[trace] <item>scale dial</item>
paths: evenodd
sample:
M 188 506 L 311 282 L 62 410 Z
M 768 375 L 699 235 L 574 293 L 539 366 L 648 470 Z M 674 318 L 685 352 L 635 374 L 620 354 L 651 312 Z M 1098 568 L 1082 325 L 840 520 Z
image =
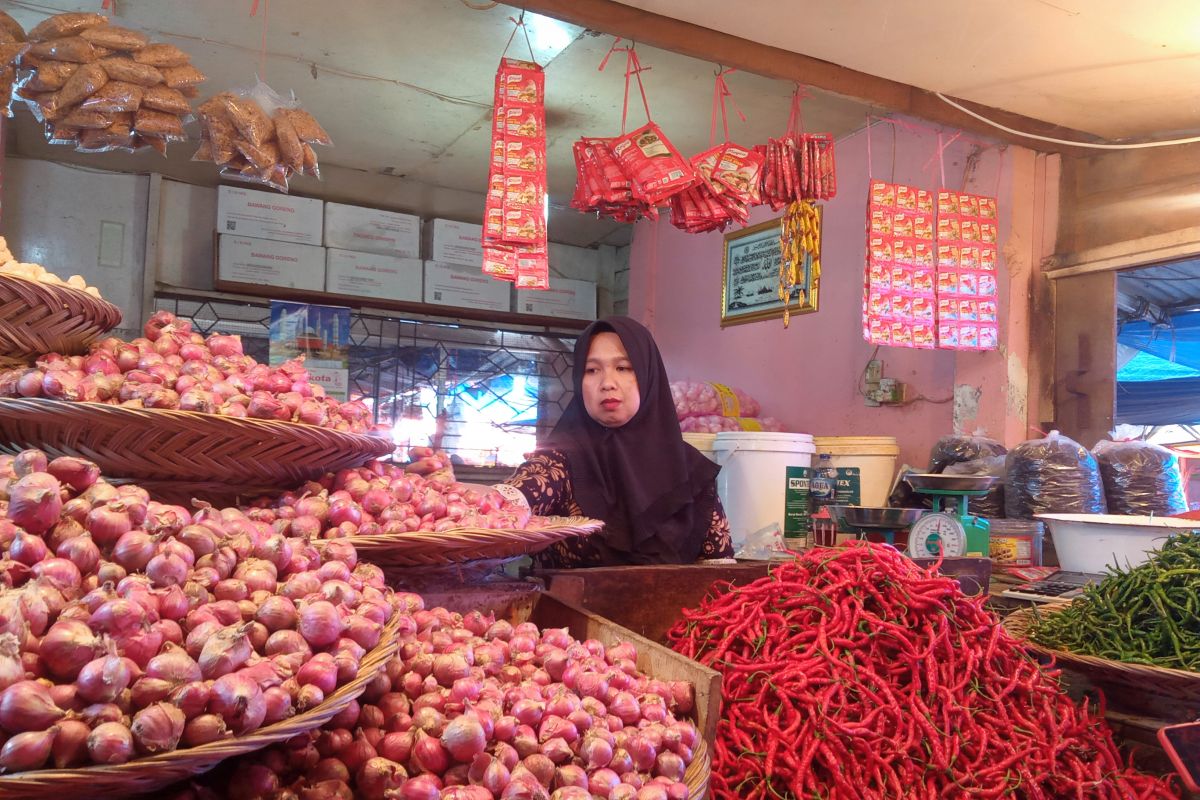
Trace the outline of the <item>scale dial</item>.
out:
M 966 531 L 961 521 L 954 516 L 944 513 L 930 513 L 922 516 L 913 524 L 909 536 L 909 556 L 916 558 L 938 557 L 939 553 L 947 557 L 962 557 L 967 551 Z

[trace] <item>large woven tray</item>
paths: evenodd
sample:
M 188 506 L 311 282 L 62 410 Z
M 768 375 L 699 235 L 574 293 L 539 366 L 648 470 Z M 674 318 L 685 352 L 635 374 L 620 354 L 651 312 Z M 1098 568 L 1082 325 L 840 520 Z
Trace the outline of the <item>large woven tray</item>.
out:
M 354 544 L 360 558 L 374 563 L 385 569 L 400 567 L 442 566 L 474 561 L 501 559 L 537 553 L 556 543 L 573 537 L 591 535 L 603 527 L 604 522 L 584 517 L 548 517 L 544 526 L 527 529 L 496 529 L 460 528 L 443 532 L 420 531 L 401 534 L 350 537 L 342 540 Z
M 339 469 L 357 466 L 391 452 L 395 445 L 387 438 L 346 433 L 299 423 L 233 418 L 187 411 L 133 409 L 101 404 L 34 399 L 0 399 L 0 453 L 16 453 L 31 447 L 42 449 L 52 458 L 63 455 L 79 456 L 97 463 L 105 476 L 160 481 L 215 482 L 253 487 L 293 485 Z
M 1003 626 L 1015 636 L 1026 639 L 1025 644 L 1032 651 L 1053 658 L 1060 667 L 1082 674 L 1091 682 L 1105 690 L 1114 704 L 1142 707 L 1175 707 L 1188 719 L 1193 719 L 1200 708 L 1200 673 L 1170 668 L 1128 663 L 1046 647 L 1025 638 L 1035 622 L 1035 613 L 1052 614 L 1065 608 L 1069 603 L 1058 602 L 1046 604 L 1036 610 L 1024 607 L 1003 619 Z
M 0 798 L 7 800 L 48 800 L 52 798 L 102 800 L 127 798 L 156 790 L 212 769 L 224 760 L 251 752 L 322 726 L 359 696 L 393 656 L 399 644 L 396 634 L 400 615 L 395 613 L 385 628 L 379 644 L 364 656 L 357 677 L 341 687 L 315 708 L 244 736 L 141 758 L 118 766 L 95 766 L 71 770 L 41 770 L 0 777 Z
M 117 307 L 85 292 L 68 287 L 55 286 L 9 275 L 0 275 L 0 357 L 28 360 L 49 352 L 73 355 L 84 353 L 91 342 L 121 322 L 121 313 Z

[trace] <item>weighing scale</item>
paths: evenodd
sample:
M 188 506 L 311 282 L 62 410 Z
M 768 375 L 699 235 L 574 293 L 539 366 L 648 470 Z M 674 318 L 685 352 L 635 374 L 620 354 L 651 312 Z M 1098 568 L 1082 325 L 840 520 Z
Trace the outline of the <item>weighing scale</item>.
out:
M 945 475 L 940 474 L 907 474 L 904 479 L 916 492 L 932 496 L 933 511 L 922 515 L 913 525 L 909 533 L 908 554 L 914 558 L 944 556 L 949 557 L 970 556 L 989 557 L 990 526 L 987 520 L 971 515 L 968 506 L 969 498 L 984 496 L 998 479 L 993 476 Z M 945 510 L 947 498 L 960 498 L 956 513 Z
M 844 521 L 849 528 L 855 529 L 859 539 L 865 539 L 869 541 L 881 541 L 889 545 L 903 547 L 905 542 L 897 542 L 898 536 L 907 536 L 909 527 L 925 513 L 924 509 L 862 507 L 856 506 L 838 506 L 831 510 Z

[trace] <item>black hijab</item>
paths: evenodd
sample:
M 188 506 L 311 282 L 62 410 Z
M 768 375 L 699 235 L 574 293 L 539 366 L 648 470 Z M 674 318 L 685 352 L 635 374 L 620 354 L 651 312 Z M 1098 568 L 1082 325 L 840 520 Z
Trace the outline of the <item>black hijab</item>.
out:
M 578 338 L 574 354 L 574 396 L 546 444 L 566 454 L 577 503 L 585 515 L 606 521 L 602 542 L 607 563 L 691 563 L 699 556 L 710 524 L 711 509 L 695 502 L 700 494 L 711 487 L 720 468 L 683 441 L 663 361 L 653 337 L 645 327 L 629 317 L 617 316 L 595 321 Z M 583 404 L 582 383 L 592 338 L 603 331 L 618 334 L 631 361 L 638 382 L 640 409 L 625 425 L 610 429 L 593 420 Z

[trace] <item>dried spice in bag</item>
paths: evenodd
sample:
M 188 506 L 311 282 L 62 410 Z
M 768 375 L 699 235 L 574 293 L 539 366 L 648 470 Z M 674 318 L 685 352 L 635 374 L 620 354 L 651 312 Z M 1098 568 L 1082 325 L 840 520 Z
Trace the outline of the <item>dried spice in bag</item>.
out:
M 77 36 L 89 28 L 108 24 L 108 18 L 102 14 L 81 12 L 72 12 L 54 15 L 44 20 L 28 32 L 28 40 L 34 42 Z
M 108 23 L 108 19 L 98 14 L 70 13 L 51 16 L 29 33 L 34 44 L 19 58 L 19 86 L 14 96 L 25 101 L 38 120 L 54 124 L 45 131 L 51 143 L 71 142 L 86 152 L 147 147 L 164 153 L 167 142 L 185 139 L 184 125 L 192 113 L 184 88 L 193 93 L 205 76 L 191 65 L 187 53 L 174 45 L 151 43 L 145 33 Z M 107 115 L 112 117 L 107 126 L 102 124 Z
M 317 157 L 309 142 L 331 143 L 329 135 L 310 114 L 300 109 L 294 97 L 283 98 L 261 80 L 251 89 L 220 93 L 198 106 L 202 141 L 193 157 L 194 161 L 210 161 L 222 167 L 221 175 L 268 185 L 286 193 L 290 177 L 295 174 L 306 174 L 320 178 Z M 301 122 L 303 131 L 296 129 L 297 119 Z

